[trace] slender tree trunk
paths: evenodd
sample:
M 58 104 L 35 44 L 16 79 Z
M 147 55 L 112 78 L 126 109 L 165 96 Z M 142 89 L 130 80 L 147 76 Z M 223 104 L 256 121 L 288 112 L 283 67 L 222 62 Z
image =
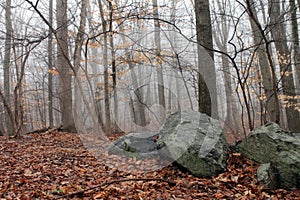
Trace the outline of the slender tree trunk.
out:
M 199 111 L 208 114 L 215 118 L 218 118 L 217 103 L 216 76 L 213 60 L 214 60 L 213 52 L 213 48 L 212 31 L 210 14 L 209 1 L 207 0 L 195 0 L 196 27 L 198 47 L 198 71 L 199 69 L 198 85 Z M 203 52 L 201 48 L 202 47 L 205 49 L 210 57 L 210 61 L 207 57 Z
M 92 82 L 94 93 L 95 99 L 95 103 L 97 120 L 103 131 L 104 129 L 105 131 L 105 126 L 103 121 L 103 117 L 102 103 L 103 99 L 101 95 L 101 93 L 103 90 L 99 84 L 98 85 L 99 81 L 100 81 L 98 76 L 97 76 L 95 77 L 94 77 Z M 89 48 L 88 51 L 91 51 L 91 57 L 89 57 L 89 59 L 91 67 L 92 74 L 97 75 L 95 74 L 99 74 L 99 67 L 97 64 L 99 58 L 97 57 L 99 56 L 98 53 L 97 48 Z M 91 35 L 96 35 L 95 29 L 93 27 L 93 22 L 92 18 L 93 18 L 91 7 L 91 4 L 89 4 L 87 8 L 87 16 L 90 32 Z M 97 39 L 93 39 L 89 42 L 92 43 L 94 45 L 97 43 L 96 40 Z
M 111 60 L 112 69 L 113 93 L 113 100 L 114 104 L 113 105 L 114 115 L 113 130 L 114 133 L 121 132 L 120 128 L 119 128 L 117 123 L 119 116 L 118 109 L 118 101 L 117 82 L 117 71 L 116 60 L 114 44 L 113 24 L 113 6 L 111 1 L 107 0 L 107 1 L 109 5 L 110 14 L 109 33 L 110 44 L 111 52 L 111 56 L 112 62 Z
M 232 104 L 234 104 L 234 102 L 232 102 L 233 97 L 231 76 L 228 58 L 224 55 L 222 54 L 221 58 L 222 62 L 222 67 L 224 78 L 225 89 L 226 99 L 226 117 L 224 121 L 225 121 L 226 126 L 228 126 L 230 130 L 234 130 L 235 125 L 237 130 L 238 128 L 238 124 L 234 124 L 233 115 L 234 115 L 238 114 L 232 112 Z M 215 31 L 213 34 L 214 40 L 219 49 L 223 52 L 227 54 L 228 54 L 227 43 L 229 39 L 229 32 L 228 30 L 229 26 L 225 15 L 223 15 L 222 17 L 221 15 L 222 22 L 216 25 L 217 32 L 221 34 L 220 35 L 219 38 Z M 217 2 L 218 10 L 222 10 L 227 8 L 222 7 L 225 6 L 218 0 Z
M 162 66 L 161 47 L 161 38 L 159 16 L 159 9 L 158 5 L 157 0 L 152 0 L 153 8 L 154 21 L 155 33 L 155 39 L 154 37 L 155 45 L 156 49 L 155 50 L 157 72 L 158 88 L 158 93 L 159 103 L 164 109 L 165 107 L 165 101 L 164 88 L 163 71 Z
M 83 111 L 82 107 L 82 103 L 80 102 L 82 98 L 78 94 L 84 95 L 84 92 L 82 91 L 81 78 L 82 72 L 81 63 L 82 57 L 81 55 L 82 51 L 82 47 L 84 40 L 86 23 L 87 13 L 87 0 L 82 0 L 81 2 L 80 21 L 78 31 L 76 35 L 75 44 L 74 56 L 73 57 L 75 73 L 75 78 L 74 97 L 75 97 L 74 102 L 75 111 L 76 115 L 74 115 L 78 118 L 77 116 Z M 85 102 L 86 98 L 85 99 L 84 97 L 83 102 Z M 88 104 L 85 105 L 88 106 Z
M 144 104 L 143 97 L 141 89 L 138 84 L 138 79 L 134 69 L 134 64 L 129 60 L 132 60 L 130 52 L 127 52 L 127 58 L 129 61 L 129 66 L 131 78 L 132 83 L 135 90 L 134 91 L 134 96 L 132 100 L 132 104 L 134 120 L 135 123 L 143 128 L 145 125 L 146 127 L 146 118 Z
M 277 54 L 278 62 L 280 67 L 283 92 L 284 96 L 288 97 L 288 103 L 285 107 L 286 111 L 288 125 L 289 129 L 293 131 L 300 132 L 300 116 L 298 111 L 296 110 L 295 105 L 298 102 L 295 98 L 296 95 L 291 63 L 290 60 L 291 52 L 290 52 L 286 42 L 287 40 L 286 36 L 286 32 L 283 22 L 284 18 L 281 18 L 280 1 L 269 0 L 269 5 L 271 29 L 271 33 L 273 38 L 275 42 L 275 46 L 278 53 Z
M 103 55 L 104 75 L 104 90 L 105 112 L 105 122 L 106 120 L 105 127 L 106 127 L 105 130 L 106 134 L 111 134 L 111 125 L 110 106 L 109 88 L 109 84 L 108 75 L 109 77 L 108 70 L 108 47 L 107 30 L 106 25 L 107 27 L 107 22 L 104 15 L 103 6 L 101 0 L 98 0 L 99 7 L 101 19 L 102 21 L 103 41 L 104 41 L 103 50 Z
M 73 116 L 72 93 L 72 77 L 69 63 L 68 52 L 68 29 L 67 6 L 67 0 L 56 0 L 56 8 L 57 12 L 56 14 L 58 31 L 57 32 L 57 42 L 59 43 L 57 51 L 57 62 L 59 73 L 60 98 L 60 104 L 62 116 L 62 122 L 63 130 L 69 132 L 76 132 L 75 124 Z
M 295 0 L 290 0 L 291 21 L 292 23 L 292 31 L 293 45 L 294 55 L 293 57 L 296 74 L 298 78 L 298 82 L 296 85 L 300 86 L 300 54 L 299 35 L 299 31 L 297 18 L 297 14 L 296 10 Z M 300 89 L 298 87 L 298 91 L 295 92 L 300 93 Z
M 255 5 L 253 0 L 249 0 L 249 11 L 250 23 L 254 39 L 254 42 L 257 46 L 257 51 L 259 62 L 263 83 L 266 100 L 266 106 L 265 111 L 269 118 L 264 117 L 264 124 L 268 121 L 279 123 L 280 119 L 280 113 L 279 102 L 277 93 L 276 80 L 276 76 L 274 72 L 275 70 L 273 65 L 268 55 L 270 55 L 269 49 L 267 49 L 268 45 L 266 39 L 266 37 L 262 31 L 257 17 L 257 13 L 254 5 Z
M 30 52 L 26 47 L 25 50 L 25 55 L 21 63 L 21 68 L 16 70 L 17 72 L 17 78 L 16 85 L 14 89 L 14 103 L 15 111 L 14 118 L 15 134 L 19 135 L 21 132 L 24 125 L 24 110 L 23 106 L 24 102 L 22 101 L 23 99 L 23 91 L 22 93 L 23 86 L 23 82 L 25 75 L 25 69 L 26 63 L 29 57 Z M 20 68 L 18 67 L 17 67 L 17 63 L 15 68 Z
M 76 37 L 75 43 L 74 60 L 74 67 L 76 72 L 78 72 L 79 69 L 80 71 L 80 67 L 81 55 L 82 47 L 84 40 L 85 29 L 86 25 L 87 9 L 87 0 L 82 0 L 81 3 L 81 4 L 80 23 L 78 31 Z
M 53 127 L 54 126 L 53 119 L 53 75 L 52 71 L 53 67 L 53 46 L 52 44 L 53 40 L 53 35 L 52 30 L 53 29 L 49 28 L 48 48 L 48 103 L 49 101 L 48 108 L 49 126 L 49 127 Z M 49 24 L 52 28 L 53 26 L 53 0 L 49 0 Z
M 11 101 L 10 94 L 10 65 L 11 55 L 12 37 L 13 29 L 12 31 L 11 12 L 11 0 L 6 0 L 5 11 L 5 25 L 6 29 L 5 40 L 5 47 L 4 64 L 3 69 L 4 67 L 4 95 L 7 107 L 5 108 L 10 109 L 11 109 L 11 104 L 10 99 Z M 7 133 L 10 135 L 14 134 L 13 132 L 15 131 L 13 127 L 13 120 L 12 116 L 10 116 L 8 111 L 7 110 L 5 119 L 6 123 Z
M 133 61 L 133 50 L 128 49 L 130 48 L 125 48 L 125 52 L 126 58 L 127 61 L 129 66 L 131 79 L 131 83 L 134 89 L 134 96 L 130 96 L 130 104 L 132 108 L 131 110 L 133 113 L 134 123 L 141 127 L 141 128 L 142 129 L 137 131 L 142 131 L 147 124 L 146 117 L 145 106 L 145 102 L 143 97 L 142 88 L 139 87 L 138 77 L 135 68 L 136 70 L 135 64 Z M 124 44 L 128 43 L 128 42 L 125 36 L 123 34 L 122 39 L 122 40 Z M 139 30 L 139 23 L 134 23 L 134 28 L 135 30 Z M 124 26 L 122 23 L 120 26 L 120 30 L 122 31 L 124 30 Z M 140 39 L 138 45 L 140 45 L 141 40 Z M 136 37 L 140 37 L 138 34 Z M 157 93 L 155 92 L 154 97 Z M 154 91 L 158 90 L 154 89 Z M 136 32 L 138 31 L 133 31 Z M 154 87 L 156 86 L 155 84 Z

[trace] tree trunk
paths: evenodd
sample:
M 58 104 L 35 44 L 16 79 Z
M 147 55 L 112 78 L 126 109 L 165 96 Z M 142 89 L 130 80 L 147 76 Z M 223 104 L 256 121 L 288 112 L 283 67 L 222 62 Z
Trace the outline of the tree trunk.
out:
M 249 4 L 252 5 L 247 9 L 252 9 L 250 10 L 249 11 L 250 23 L 252 30 L 255 45 L 257 45 L 257 51 L 259 62 L 260 69 L 263 82 L 264 90 L 266 98 L 265 103 L 266 101 L 265 112 L 267 116 L 268 114 L 269 118 L 268 120 L 266 117 L 262 117 L 264 118 L 264 124 L 268 121 L 279 123 L 280 119 L 280 113 L 279 102 L 277 94 L 277 87 L 273 86 L 276 85 L 276 76 L 275 78 L 273 73 L 272 75 L 272 69 L 274 72 L 274 67 L 270 62 L 267 53 L 269 53 L 270 54 L 264 46 L 261 46 L 266 42 L 263 37 L 267 37 L 261 32 L 258 22 L 257 13 L 254 5 L 254 1 L 253 0 L 249 0 Z M 264 44 L 267 45 L 269 44 Z
M 125 50 L 125 57 L 129 67 L 131 79 L 131 83 L 134 90 L 133 92 L 134 94 L 135 95 L 131 96 L 131 92 L 129 91 L 130 98 L 130 102 L 131 110 L 134 121 L 134 123 L 139 126 L 135 126 L 140 130 L 135 130 L 138 131 L 143 131 L 145 127 L 147 124 L 146 117 L 145 104 L 144 100 L 142 90 L 142 89 L 144 89 L 139 87 L 138 76 L 135 69 L 136 69 L 134 60 L 134 56 L 133 51 L 126 47 Z M 123 44 L 129 43 L 128 42 L 127 38 L 123 35 L 121 36 L 122 40 Z M 134 24 L 134 30 L 138 30 L 140 29 L 139 24 L 139 22 Z M 124 25 L 122 24 L 121 23 L 120 28 L 121 32 L 124 31 Z M 136 45 L 140 45 L 141 40 L 138 40 L 138 44 Z M 138 38 L 141 36 L 137 35 L 136 37 Z M 156 96 L 156 92 L 154 92 L 154 96 Z M 148 101 L 148 99 L 145 100 L 146 101 Z M 153 90 L 156 91 L 156 89 Z M 155 84 L 154 87 L 156 86 Z
M 105 113 L 105 130 L 106 134 L 111 134 L 111 125 L 110 106 L 109 88 L 109 84 L 108 75 L 109 77 L 108 70 L 108 45 L 107 32 L 106 25 L 107 27 L 107 22 L 104 16 L 104 13 L 102 4 L 101 0 L 98 0 L 99 7 L 101 19 L 102 21 L 103 41 L 104 41 L 103 50 L 103 55 L 104 75 L 104 89 Z
M 286 31 L 283 23 L 284 23 L 280 10 L 280 1 L 269 0 L 269 9 L 271 30 L 271 34 L 274 40 L 277 52 L 277 56 L 280 69 L 281 73 L 281 77 L 283 92 L 284 96 L 287 97 L 288 104 L 285 106 L 287 118 L 288 128 L 292 131 L 300 132 L 300 116 L 298 111 L 296 110 L 295 105 L 298 102 L 295 98 L 296 95 L 291 63 L 290 60 L 291 52 L 290 52 L 286 42 L 287 40 L 286 35 Z
M 12 115 L 11 107 L 10 88 L 11 84 L 10 79 L 10 67 L 11 61 L 10 63 L 11 57 L 12 36 L 13 30 L 12 31 L 11 12 L 11 0 L 6 0 L 5 11 L 5 26 L 6 30 L 5 39 L 5 52 L 3 65 L 4 71 L 4 97 L 6 106 L 5 106 L 7 111 L 5 119 L 6 125 L 7 130 L 6 130 L 9 135 L 13 135 L 15 130 L 14 129 L 13 116 L 8 114 L 11 113 Z M 10 111 L 7 110 L 10 109 Z
M 53 67 L 53 47 L 52 43 L 53 39 L 53 33 L 51 28 L 49 26 L 48 50 L 48 103 L 49 101 L 48 108 L 49 126 L 49 127 L 53 127 L 54 126 L 53 119 L 53 75 L 52 71 Z M 49 3 L 49 24 L 52 28 L 53 26 L 53 0 L 50 0 Z
M 76 132 L 75 124 L 73 116 L 72 95 L 72 89 L 71 85 L 72 81 L 72 77 L 70 68 L 69 64 L 68 43 L 68 29 L 67 6 L 67 0 L 56 0 L 56 6 L 57 14 L 56 12 L 57 24 L 57 41 L 59 44 L 57 50 L 57 63 L 59 74 L 59 84 L 60 90 L 59 94 L 60 98 L 60 107 L 62 115 L 62 122 L 63 130 L 69 132 Z
M 226 100 L 226 114 L 225 123 L 229 128 L 232 132 L 235 128 L 237 129 L 233 132 L 238 132 L 239 129 L 237 124 L 234 123 L 234 118 L 236 118 L 237 113 L 233 113 L 232 111 L 232 107 L 235 102 L 231 101 L 234 99 L 233 95 L 232 86 L 231 71 L 230 73 L 229 61 L 227 57 L 223 54 L 221 56 L 222 64 L 222 68 L 224 77 L 224 81 Z M 228 54 L 227 43 L 229 39 L 229 29 L 228 31 L 229 26 L 225 15 L 223 15 L 222 17 L 221 15 L 222 23 L 220 23 L 216 24 L 216 27 L 217 31 L 213 33 L 214 40 L 218 48 L 223 52 L 227 54 Z M 218 10 L 222 10 L 227 8 L 222 7 L 225 6 L 218 0 L 217 2 Z M 221 35 L 219 37 L 216 32 L 217 32 Z
M 22 96 L 23 98 L 23 88 L 24 82 L 23 82 L 25 75 L 25 69 L 26 63 L 29 57 L 30 52 L 29 49 L 25 48 L 24 56 L 21 60 L 20 67 L 18 64 L 16 52 L 14 47 L 13 50 L 14 48 L 16 67 L 16 75 L 17 79 L 16 81 L 16 85 L 14 89 L 14 120 L 15 134 L 18 135 L 21 133 L 22 129 L 24 126 L 24 102 Z
M 292 31 L 293 45 L 294 55 L 293 57 L 296 74 L 298 78 L 298 81 L 296 85 L 300 86 L 300 54 L 299 35 L 299 31 L 297 18 L 297 14 L 296 10 L 295 0 L 290 0 L 291 21 L 292 23 Z M 296 91 L 296 93 L 300 94 L 300 90 L 298 86 L 298 91 Z
M 199 70 L 198 79 L 198 84 L 199 112 L 203 112 L 215 118 L 218 118 L 217 103 L 216 77 L 216 75 L 213 60 L 213 48 L 212 31 L 210 14 L 209 1 L 207 0 L 195 0 L 196 27 L 198 48 L 198 72 Z M 205 49 L 208 55 L 202 51 L 201 46 Z M 206 58 L 209 56 L 211 58 Z
M 74 63 L 75 77 L 74 95 L 75 99 L 74 100 L 75 116 L 75 120 L 77 120 L 82 116 L 77 116 L 82 114 L 80 113 L 83 112 L 83 106 L 81 100 L 83 100 L 83 103 L 88 107 L 87 99 L 82 95 L 85 95 L 81 85 L 82 69 L 81 65 L 82 55 L 81 57 L 82 51 L 82 47 L 84 40 L 85 31 L 87 14 L 87 0 L 83 0 L 81 1 L 80 20 L 79 27 L 76 35 L 75 42 L 75 46 L 73 58 Z M 89 114 L 93 116 L 93 114 L 87 109 Z M 78 131 L 80 131 L 79 128 L 78 126 Z
M 117 71 L 116 60 L 114 44 L 113 24 L 113 11 L 114 13 L 112 2 L 108 0 L 107 1 L 109 5 L 110 14 L 109 32 L 110 32 L 109 36 L 110 40 L 111 56 L 112 62 L 111 60 L 112 70 L 112 75 L 113 87 L 112 85 L 113 91 L 113 107 L 114 115 L 113 130 L 111 130 L 115 133 L 122 132 L 117 123 L 119 117 L 118 108 L 119 110 L 118 101 L 117 82 Z
M 157 0 L 152 0 L 153 8 L 154 21 L 155 33 L 155 39 L 154 37 L 155 45 L 155 52 L 157 72 L 158 88 L 158 95 L 159 103 L 164 109 L 165 107 L 165 103 L 164 86 L 163 73 L 162 64 L 161 49 L 161 45 L 160 26 L 159 18 L 158 5 Z
M 86 25 L 87 9 L 87 0 L 82 0 L 81 3 L 81 4 L 80 23 L 78 31 L 76 36 L 75 43 L 74 60 L 74 68 L 77 73 L 80 68 L 81 54 L 83 42 L 84 40 L 84 33 Z
M 98 76 L 95 76 L 92 81 L 92 85 L 95 101 L 95 108 L 96 112 L 97 120 L 102 130 L 105 130 L 105 127 L 102 114 L 103 114 L 102 105 L 103 97 L 102 99 L 101 93 L 104 89 L 98 84 L 100 80 Z M 99 58 L 98 57 L 98 53 L 97 48 L 89 48 L 88 51 L 91 51 L 91 57 L 89 57 L 90 65 L 91 67 L 91 71 L 93 75 L 99 74 L 99 67 L 97 64 Z M 91 35 L 96 35 L 96 31 L 93 27 L 93 16 L 92 14 L 91 5 L 87 5 L 87 16 L 90 32 Z M 94 45 L 96 44 L 96 40 L 94 37 L 93 39 L 89 41 Z

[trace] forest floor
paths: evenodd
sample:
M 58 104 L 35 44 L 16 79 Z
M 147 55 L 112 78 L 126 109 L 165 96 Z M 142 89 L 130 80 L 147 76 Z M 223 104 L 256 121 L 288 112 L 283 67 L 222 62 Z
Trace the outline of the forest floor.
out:
M 175 166 L 170 165 L 154 172 L 142 173 L 133 173 L 121 171 L 108 167 L 99 160 L 95 159 L 82 144 L 80 139 L 77 134 L 73 134 L 60 132 L 51 133 L 31 134 L 26 137 L 18 138 L 0 137 L 0 199 L 103 199 L 175 199 L 173 200 L 203 199 L 300 199 L 300 190 L 270 190 L 259 185 L 255 176 L 257 168 L 256 164 L 244 158 L 238 153 L 231 153 L 228 160 L 228 166 L 227 171 L 216 177 L 210 179 L 202 178 L 197 178 L 187 173 L 181 171 Z

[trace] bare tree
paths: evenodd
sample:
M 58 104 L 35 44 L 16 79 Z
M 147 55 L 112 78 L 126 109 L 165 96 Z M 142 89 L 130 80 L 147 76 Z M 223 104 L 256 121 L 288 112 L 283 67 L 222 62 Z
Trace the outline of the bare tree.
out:
M 300 131 L 300 117 L 299 113 L 295 108 L 295 104 L 297 101 L 295 98 L 295 88 L 293 75 L 292 71 L 291 60 L 291 53 L 288 47 L 286 42 L 287 40 L 286 36 L 286 32 L 283 19 L 281 14 L 280 5 L 280 1 L 268 0 L 269 4 L 270 26 L 272 36 L 274 40 L 275 45 L 277 52 L 277 56 L 280 69 L 281 73 L 281 78 L 283 93 L 287 97 L 288 103 L 285 107 L 287 117 L 287 121 L 289 129 L 296 132 Z
M 154 25 L 155 29 L 155 36 L 154 40 L 155 42 L 155 51 L 157 70 L 158 88 L 158 95 L 159 103 L 164 109 L 165 107 L 165 102 L 164 87 L 163 72 L 161 60 L 161 40 L 159 14 L 159 9 L 157 0 L 152 0 L 153 8 Z
M 224 82 L 226 97 L 226 114 L 225 123 L 229 130 L 235 132 L 239 132 L 240 128 L 239 129 L 239 124 L 237 119 L 238 117 L 237 104 L 236 106 L 233 90 L 232 88 L 233 86 L 232 76 L 230 68 L 230 63 L 228 57 L 225 55 L 230 53 L 228 51 L 228 46 L 230 27 L 230 20 L 229 20 L 227 15 L 225 15 L 226 11 L 226 4 L 222 1 L 218 0 L 217 2 L 216 0 L 218 11 L 219 9 L 221 21 L 216 22 L 215 29 L 217 30 L 213 32 L 213 35 L 215 43 L 219 50 L 225 53 L 221 55 L 221 61 L 222 69 L 224 77 Z
M 5 25 L 6 29 L 5 40 L 5 47 L 4 64 L 3 69 L 4 67 L 4 98 L 6 110 L 6 123 L 7 133 L 10 135 L 14 134 L 13 132 L 15 131 L 13 127 L 13 117 L 9 115 L 8 109 L 11 109 L 11 100 L 10 95 L 11 97 L 10 90 L 11 86 L 10 77 L 11 54 L 12 40 L 12 33 L 13 33 L 11 17 L 11 0 L 6 0 L 5 11 Z
M 82 50 L 82 46 L 84 41 L 85 29 L 86 25 L 87 9 L 87 0 L 82 0 L 81 3 L 81 4 L 80 23 L 76 37 L 75 42 L 75 47 L 73 59 L 74 61 L 74 66 L 77 76 L 77 73 L 80 68 L 80 63 L 82 56 L 81 57 Z
M 49 101 L 48 109 L 49 123 L 49 127 L 53 127 L 54 123 L 53 122 L 53 72 L 52 74 L 53 66 L 53 43 L 52 45 L 53 39 L 53 33 L 51 28 L 49 28 L 48 48 L 48 103 Z M 49 23 L 50 27 L 53 27 L 53 0 L 49 0 Z
M 298 78 L 298 87 L 300 84 L 300 53 L 299 34 L 299 30 L 297 18 L 297 9 L 295 4 L 295 0 L 291 0 L 289 1 L 290 5 L 291 19 L 292 27 L 292 31 L 293 45 L 294 55 L 293 57 L 296 74 Z M 296 91 L 299 93 L 300 93 L 300 91 Z
M 254 1 L 253 0 L 249 0 L 248 7 L 249 18 L 255 45 L 257 46 L 256 51 L 258 55 L 260 70 L 266 98 L 265 114 L 261 113 L 264 115 L 268 115 L 270 119 L 264 118 L 264 123 L 270 121 L 279 123 L 280 115 L 279 101 L 278 99 L 276 83 L 276 76 L 274 72 L 275 70 L 272 64 L 270 56 L 271 53 L 269 49 L 269 45 L 267 37 L 264 32 L 260 23 L 258 19 Z
M 101 1 L 102 0 L 98 0 L 98 5 L 99 7 L 102 24 L 103 40 L 104 41 L 103 48 L 103 55 L 104 75 L 104 89 L 105 113 L 105 122 L 106 120 L 105 126 L 105 130 L 106 134 L 111 134 L 111 125 L 110 106 L 109 86 L 109 81 L 108 76 L 109 78 L 108 69 L 108 41 L 107 24 L 107 20 L 105 19 L 105 15 L 103 5 Z
M 218 117 L 217 106 L 216 78 L 216 75 L 214 65 L 210 65 L 213 61 L 213 48 L 212 31 L 210 14 L 209 1 L 207 0 L 195 0 L 196 27 L 198 47 L 198 68 L 199 72 L 198 83 L 199 111 L 203 112 L 216 118 Z M 201 47 L 208 51 L 207 52 L 211 59 L 211 61 L 207 63 L 206 62 L 207 66 L 203 66 L 204 62 L 199 62 L 204 59 L 201 52 Z M 206 86 L 210 82 L 211 87 Z M 202 77 L 205 76 L 206 78 Z
M 67 0 L 57 0 L 56 3 L 57 33 L 56 34 L 57 38 L 57 42 L 60 44 L 57 47 L 57 62 L 59 74 L 60 94 L 60 102 L 62 117 L 62 122 L 63 130 L 70 132 L 76 132 L 75 124 L 73 116 L 72 101 L 72 72 L 69 65 L 69 61 L 68 38 L 68 29 L 67 6 Z

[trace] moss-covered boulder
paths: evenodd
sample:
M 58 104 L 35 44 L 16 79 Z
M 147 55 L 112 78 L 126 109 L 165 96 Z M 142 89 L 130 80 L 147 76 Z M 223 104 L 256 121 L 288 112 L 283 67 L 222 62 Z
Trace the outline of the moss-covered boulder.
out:
M 278 125 L 274 123 L 270 123 L 266 125 L 256 129 L 250 133 L 248 137 L 243 141 L 237 145 L 237 149 L 246 157 L 259 163 L 264 164 L 268 164 L 261 167 L 258 171 L 258 179 L 261 179 L 260 182 L 268 187 L 273 188 L 290 188 L 295 187 L 300 188 L 300 139 L 299 134 L 289 132 L 283 129 Z M 272 174 L 272 176 L 266 176 L 263 174 Z M 267 169 L 266 166 L 270 166 Z M 267 177 L 265 179 L 262 177 Z
M 227 153 L 228 149 L 227 143 L 223 134 L 223 131 L 219 121 L 212 118 L 204 114 L 194 111 L 182 111 L 174 114 L 169 117 L 159 132 L 158 147 L 161 156 L 173 161 L 193 174 L 198 177 L 211 177 L 223 172 L 226 168 Z
M 111 154 L 121 155 L 125 155 L 129 157 L 140 159 L 145 159 L 159 157 L 159 155 L 157 151 L 157 145 L 155 139 L 157 135 L 157 133 L 153 132 L 143 132 L 139 133 L 130 133 L 118 139 L 111 144 L 108 149 L 108 153 Z

